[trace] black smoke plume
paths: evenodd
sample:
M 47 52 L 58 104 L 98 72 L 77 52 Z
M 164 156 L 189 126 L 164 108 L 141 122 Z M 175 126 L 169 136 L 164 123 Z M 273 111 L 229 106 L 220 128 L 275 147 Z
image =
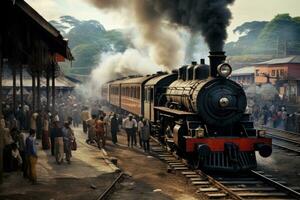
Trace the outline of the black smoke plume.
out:
M 230 22 L 231 17 L 231 13 L 227 5 L 233 4 L 234 0 L 153 0 L 153 6 L 156 8 L 173 23 L 186 27 L 192 31 L 193 33 L 197 32 L 201 32 L 211 51 L 222 51 L 227 35 L 226 29 Z
M 223 50 L 224 43 L 227 37 L 226 29 L 230 22 L 231 17 L 231 13 L 228 6 L 234 2 L 234 0 L 88 0 L 91 1 L 100 8 L 114 9 L 134 7 L 142 10 L 135 10 L 135 12 L 143 13 L 142 16 L 148 16 L 149 22 L 153 22 L 150 17 L 156 21 L 158 18 L 163 19 L 177 25 L 187 27 L 192 33 L 201 32 L 211 51 L 219 51 Z M 146 19 L 143 23 L 147 23 Z

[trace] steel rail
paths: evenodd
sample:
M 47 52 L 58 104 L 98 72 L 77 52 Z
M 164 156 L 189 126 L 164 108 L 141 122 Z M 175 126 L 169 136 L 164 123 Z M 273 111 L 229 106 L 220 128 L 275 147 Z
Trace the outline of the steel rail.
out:
M 300 136 L 300 133 L 289 131 L 276 128 L 269 127 L 263 126 L 263 128 L 271 130 L 275 130 L 275 131 L 287 133 L 291 135 L 298 136 Z
M 255 171 L 251 170 L 250 172 L 255 176 L 260 179 L 275 187 L 279 190 L 280 190 L 297 199 L 300 199 L 300 193 L 284 185 L 269 178 Z
M 112 185 L 108 185 L 110 186 L 106 188 L 106 190 L 95 200 L 104 200 L 108 198 L 111 192 L 115 186 L 121 179 L 124 175 L 124 174 L 122 171 L 118 176 L 111 184 Z
M 300 151 L 298 150 L 293 149 L 284 145 L 283 145 L 276 143 L 273 142 L 272 145 L 276 146 L 289 151 L 294 152 L 298 154 L 300 154 Z
M 296 199 L 300 199 L 300 193 L 286 186 L 267 177 L 253 170 L 251 170 L 249 175 L 256 178 L 257 180 L 261 180 L 264 183 L 275 188 L 279 191 L 283 192 L 288 195 Z M 232 198 L 232 199 L 241 200 L 242 200 L 248 197 L 245 197 L 245 198 L 241 196 L 230 188 L 219 181 L 212 176 L 209 175 L 200 170 L 196 170 L 188 169 L 192 171 L 193 171 L 199 175 L 207 180 L 210 184 L 216 186 L 214 187 L 218 188 Z M 151 136 L 151 139 L 156 143 L 161 144 L 156 138 Z
M 265 133 L 273 138 L 284 141 L 298 145 L 300 145 L 300 141 L 295 140 L 290 138 L 288 138 L 281 136 L 280 136 L 269 132 Z
M 228 194 L 234 199 L 238 200 L 242 200 L 244 199 L 237 194 L 231 190 L 226 186 L 221 183 L 212 177 L 206 174 L 202 171 L 197 171 L 201 176 L 207 178 L 207 179 L 211 184 L 215 185 L 222 190 Z
M 212 177 L 200 170 L 191 170 L 193 171 L 200 175 L 201 176 L 207 179 L 212 185 L 216 185 L 216 187 L 220 189 L 224 192 L 226 193 L 234 199 L 237 200 L 242 200 L 244 199 L 237 194 L 221 183 Z M 150 136 L 152 140 L 156 143 L 157 143 L 163 147 L 161 143 L 157 140 L 158 139 L 152 136 Z

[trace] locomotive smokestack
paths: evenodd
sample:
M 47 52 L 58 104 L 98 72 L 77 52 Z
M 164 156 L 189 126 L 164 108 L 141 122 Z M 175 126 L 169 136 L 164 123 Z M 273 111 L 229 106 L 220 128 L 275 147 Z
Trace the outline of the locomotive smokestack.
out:
M 221 51 L 211 51 L 209 56 L 210 62 L 210 75 L 213 77 L 217 77 L 218 74 L 217 69 L 218 65 L 220 65 L 220 64 L 225 62 L 226 56 L 225 57 L 225 52 Z

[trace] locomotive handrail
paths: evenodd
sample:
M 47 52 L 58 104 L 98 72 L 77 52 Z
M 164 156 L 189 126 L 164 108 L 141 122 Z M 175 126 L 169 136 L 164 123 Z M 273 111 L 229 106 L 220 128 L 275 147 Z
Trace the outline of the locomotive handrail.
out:
M 246 130 L 244 125 L 242 124 L 241 123 L 242 128 L 243 128 L 246 135 L 248 138 L 248 134 Z

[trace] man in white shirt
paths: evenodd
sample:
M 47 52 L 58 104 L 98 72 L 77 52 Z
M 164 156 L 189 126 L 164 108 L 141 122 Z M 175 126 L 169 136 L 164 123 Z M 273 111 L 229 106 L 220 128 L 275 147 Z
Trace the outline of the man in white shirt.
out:
M 131 143 L 131 147 L 133 147 L 134 140 L 135 130 L 137 127 L 137 123 L 135 119 L 133 119 L 133 115 L 131 114 L 129 114 L 127 118 L 123 121 L 123 127 L 125 130 L 127 134 L 128 148 Z

